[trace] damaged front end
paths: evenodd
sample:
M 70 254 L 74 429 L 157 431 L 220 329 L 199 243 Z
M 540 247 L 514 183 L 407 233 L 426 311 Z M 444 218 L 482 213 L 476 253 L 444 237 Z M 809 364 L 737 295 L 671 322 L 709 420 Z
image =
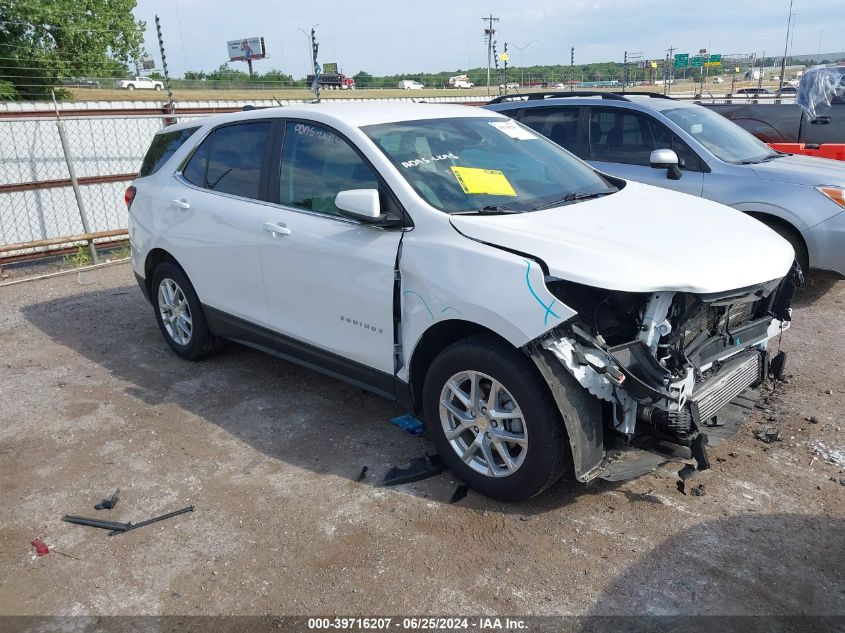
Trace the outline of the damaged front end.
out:
M 699 470 L 708 467 L 705 445 L 731 436 L 736 430 L 736 423 L 721 417 L 734 405 L 754 406 L 746 391 L 763 382 L 769 371 L 768 341 L 788 328 L 791 318 L 790 303 L 796 286 L 804 282 L 797 263 L 786 277 L 732 291 L 709 294 L 663 291 L 651 293 L 634 293 L 604 290 L 548 277 L 547 289 L 578 314 L 531 344 L 527 351 L 547 380 L 565 418 L 577 479 L 584 482 L 599 476 L 608 479 L 624 479 L 648 472 L 667 460 L 695 460 Z M 585 390 L 604 404 L 599 430 L 595 421 L 571 420 L 564 409 L 565 392 L 560 389 L 562 370 L 572 376 Z

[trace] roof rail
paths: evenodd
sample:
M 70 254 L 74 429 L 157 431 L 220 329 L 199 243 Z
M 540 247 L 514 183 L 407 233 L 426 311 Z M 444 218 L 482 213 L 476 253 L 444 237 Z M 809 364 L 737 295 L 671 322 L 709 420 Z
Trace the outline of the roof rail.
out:
M 628 99 L 620 93 L 596 91 L 545 91 L 511 95 L 503 95 L 495 98 L 487 103 L 493 104 L 511 101 L 524 101 L 541 100 L 549 98 L 590 97 L 599 97 L 605 99 L 627 101 Z
M 623 92 L 617 92 L 613 93 L 623 96 L 646 96 L 652 98 L 675 100 L 674 98 L 668 95 L 661 93 L 656 92 L 640 91 L 627 91 Z

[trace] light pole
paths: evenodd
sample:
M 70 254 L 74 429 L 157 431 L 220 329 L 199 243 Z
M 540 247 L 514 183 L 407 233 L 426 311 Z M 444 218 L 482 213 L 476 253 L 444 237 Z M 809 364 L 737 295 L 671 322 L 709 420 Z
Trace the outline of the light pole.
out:
M 539 40 L 533 40 L 523 46 L 520 46 L 512 42 L 508 43 L 520 51 L 520 87 L 524 87 L 524 69 L 523 56 L 524 50 L 532 44 L 537 42 Z
M 786 34 L 784 53 L 781 66 L 780 79 L 777 91 L 777 95 L 780 96 L 784 80 L 789 41 L 790 31 L 793 13 L 792 14 L 793 0 L 790 0 L 789 13 Z
M 311 69 L 314 64 L 313 59 L 313 55 L 311 47 L 311 38 L 310 34 L 300 27 L 298 29 L 306 38 L 308 50 L 308 68 Z M 312 30 L 314 30 L 320 24 L 316 24 L 312 26 Z M 306 73 L 306 82 L 307 80 L 307 75 L 311 72 Z

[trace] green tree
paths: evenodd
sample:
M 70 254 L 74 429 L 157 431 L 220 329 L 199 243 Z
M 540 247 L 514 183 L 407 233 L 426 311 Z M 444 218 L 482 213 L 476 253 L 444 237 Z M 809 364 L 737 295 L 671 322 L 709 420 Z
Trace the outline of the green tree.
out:
M 132 12 L 137 0 L 58 0 L 42 1 L 0 0 L 0 74 L 14 86 L 17 99 L 48 99 L 51 90 L 61 78 L 87 76 L 102 77 L 125 73 L 128 62 L 140 58 L 144 23 L 135 19 Z
M 207 78 L 211 80 L 238 81 L 249 81 L 249 74 L 246 72 L 241 70 L 237 70 L 229 66 L 227 62 L 218 67 L 218 69 L 208 73 Z
M 256 74 L 253 78 L 254 81 L 263 82 L 278 82 L 284 84 L 289 84 L 292 80 L 291 76 L 278 69 L 272 69 L 262 74 Z
M 356 86 L 361 87 L 371 87 L 373 84 L 373 76 L 369 73 L 363 70 L 361 70 L 353 76 Z

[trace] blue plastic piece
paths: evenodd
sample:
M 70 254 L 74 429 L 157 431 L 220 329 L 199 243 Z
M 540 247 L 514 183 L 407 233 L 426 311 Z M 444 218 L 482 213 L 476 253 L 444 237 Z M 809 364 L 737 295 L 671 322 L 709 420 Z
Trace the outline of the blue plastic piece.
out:
M 418 437 L 424 433 L 424 425 L 421 421 L 409 414 L 405 414 L 392 419 L 391 423 L 403 429 L 410 434 Z

